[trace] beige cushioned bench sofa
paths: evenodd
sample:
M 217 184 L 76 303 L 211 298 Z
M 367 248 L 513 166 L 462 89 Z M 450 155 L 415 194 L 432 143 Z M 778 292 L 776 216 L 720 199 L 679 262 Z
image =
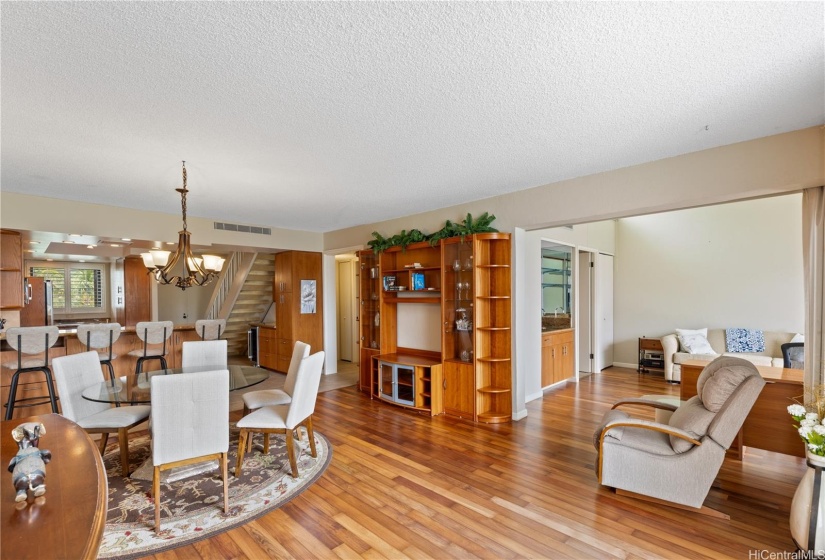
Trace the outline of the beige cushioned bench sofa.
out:
M 790 341 L 797 333 L 763 331 L 765 346 L 765 351 L 757 353 L 732 353 L 726 351 L 726 329 L 707 329 L 707 339 L 715 353 L 711 354 L 692 354 L 682 349 L 676 334 L 670 334 L 661 338 L 664 357 L 664 375 L 666 380 L 670 382 L 679 382 L 681 378 L 681 364 L 689 360 L 700 360 L 711 361 L 721 355 L 743 358 L 759 366 L 766 366 L 783 367 L 781 345 Z

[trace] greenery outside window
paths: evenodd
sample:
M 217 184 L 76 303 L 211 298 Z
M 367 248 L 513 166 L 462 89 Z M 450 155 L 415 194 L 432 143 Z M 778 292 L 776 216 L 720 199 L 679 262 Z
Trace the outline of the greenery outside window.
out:
M 41 277 L 52 281 L 53 301 L 53 307 L 55 315 L 79 313 L 91 313 L 102 314 L 107 312 L 106 283 L 106 265 L 102 264 L 62 262 L 32 262 L 28 264 L 29 276 Z

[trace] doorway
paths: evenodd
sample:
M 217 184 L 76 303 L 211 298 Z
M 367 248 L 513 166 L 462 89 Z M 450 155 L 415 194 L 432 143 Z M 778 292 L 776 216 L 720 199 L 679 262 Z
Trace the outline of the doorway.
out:
M 338 344 L 339 360 L 354 363 L 359 362 L 358 339 L 358 278 L 357 274 L 358 268 L 358 259 L 353 255 L 336 256 L 337 282 L 336 286 L 337 296 L 337 310 Z

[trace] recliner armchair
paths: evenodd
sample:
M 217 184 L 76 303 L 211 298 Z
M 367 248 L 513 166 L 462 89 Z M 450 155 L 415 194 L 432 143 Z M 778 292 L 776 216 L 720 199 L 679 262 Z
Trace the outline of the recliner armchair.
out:
M 657 502 L 666 501 L 671 505 L 719 517 L 728 517 L 702 505 L 724 460 L 726 452 L 739 431 L 765 383 L 755 366 L 745 359 L 722 356 L 710 363 L 702 372 L 697 381 L 697 395 L 678 407 L 664 403 L 631 399 L 617 402 L 603 418 L 601 427 L 594 433 L 594 443 L 598 451 L 597 472 L 600 484 L 615 488 L 617 493 Z M 675 411 L 667 424 L 634 418 L 615 408 L 624 404 L 646 405 Z

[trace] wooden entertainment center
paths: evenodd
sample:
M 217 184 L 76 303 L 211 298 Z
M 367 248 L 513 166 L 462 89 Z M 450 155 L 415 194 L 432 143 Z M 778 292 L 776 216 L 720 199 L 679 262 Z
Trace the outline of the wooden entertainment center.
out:
M 404 249 L 393 247 L 377 255 L 369 250 L 360 252 L 360 330 L 361 364 L 359 387 L 375 398 L 432 415 L 446 413 L 479 422 L 495 423 L 511 421 L 512 411 L 510 235 L 505 233 L 485 233 L 443 240 L 433 246 L 426 242 L 411 244 Z M 422 347 L 404 346 L 416 342 Z

